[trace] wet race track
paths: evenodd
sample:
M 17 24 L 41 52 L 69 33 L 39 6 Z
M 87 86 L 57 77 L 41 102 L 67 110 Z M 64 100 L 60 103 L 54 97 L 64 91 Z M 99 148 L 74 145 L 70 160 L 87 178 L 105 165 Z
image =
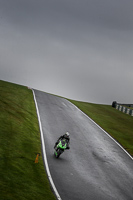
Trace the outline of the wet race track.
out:
M 60 196 L 62 200 L 133 200 L 133 161 L 131 157 L 124 152 L 122 148 L 117 144 L 101 129 L 91 120 L 86 116 L 78 109 L 68 101 L 62 98 L 57 97 L 40 91 L 34 90 L 37 102 L 43 131 L 47 157 L 49 168 L 53 181 Z M 55 143 L 59 136 L 63 135 L 67 130 L 70 134 L 70 150 L 66 150 L 58 160 L 53 156 L 54 150 L 53 148 Z

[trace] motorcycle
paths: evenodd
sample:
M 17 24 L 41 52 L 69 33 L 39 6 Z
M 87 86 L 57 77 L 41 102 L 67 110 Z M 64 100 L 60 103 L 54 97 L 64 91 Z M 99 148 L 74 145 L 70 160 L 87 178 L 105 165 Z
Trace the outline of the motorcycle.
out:
M 67 143 L 65 139 L 62 139 L 62 141 L 61 139 L 55 148 L 54 154 L 56 158 L 60 158 L 59 157 L 64 151 L 65 150 L 67 149 Z

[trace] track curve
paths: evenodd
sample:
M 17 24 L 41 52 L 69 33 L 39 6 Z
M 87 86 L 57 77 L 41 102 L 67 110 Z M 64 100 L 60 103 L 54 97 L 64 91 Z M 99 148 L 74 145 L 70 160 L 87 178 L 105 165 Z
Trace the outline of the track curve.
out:
M 42 127 L 45 143 L 46 149 L 46 153 L 50 171 L 55 185 L 62 199 L 63 200 L 100 200 L 98 199 L 107 200 L 133 200 L 133 162 L 131 158 L 107 135 L 94 123 L 79 110 L 68 101 L 62 98 L 49 94 L 40 91 L 34 90 L 39 110 Z M 71 137 L 70 146 L 70 150 L 64 152 L 58 160 L 53 155 L 53 147 L 58 137 L 66 132 L 66 131 L 70 132 Z

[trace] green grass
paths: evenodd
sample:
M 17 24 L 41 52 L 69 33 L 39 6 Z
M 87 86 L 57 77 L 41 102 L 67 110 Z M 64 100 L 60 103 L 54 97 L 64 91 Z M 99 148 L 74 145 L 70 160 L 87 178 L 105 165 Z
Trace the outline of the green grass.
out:
M 55 198 L 51 190 L 44 167 L 41 154 L 41 150 L 40 133 L 32 91 L 26 87 L 2 81 L 0 81 L 0 200 L 32 200 L 36 199 L 43 200 L 54 200 Z M 40 153 L 39 162 L 36 164 L 34 163 L 37 153 Z
M 74 104 L 81 110 L 86 114 L 98 124 L 107 132 L 117 141 L 133 156 L 133 116 L 128 115 L 117 110 L 111 106 L 109 105 L 105 105 L 95 104 L 77 101 L 72 100 L 68 100 L 70 101 Z

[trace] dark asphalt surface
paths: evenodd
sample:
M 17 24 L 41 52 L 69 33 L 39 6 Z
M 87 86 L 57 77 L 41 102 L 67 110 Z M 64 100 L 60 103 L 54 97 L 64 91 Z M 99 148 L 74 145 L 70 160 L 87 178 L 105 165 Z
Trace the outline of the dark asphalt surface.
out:
M 34 90 L 36 97 L 40 114 L 45 143 L 48 162 L 51 174 L 56 187 L 62 199 L 63 200 L 133 200 L 133 160 L 110 138 L 87 117 L 68 101 L 62 98 L 61 98 L 35 90 Z M 64 152 L 58 160 L 53 156 L 54 150 L 53 148 L 56 141 L 59 136 L 64 134 L 67 130 L 70 134 L 70 149 Z

